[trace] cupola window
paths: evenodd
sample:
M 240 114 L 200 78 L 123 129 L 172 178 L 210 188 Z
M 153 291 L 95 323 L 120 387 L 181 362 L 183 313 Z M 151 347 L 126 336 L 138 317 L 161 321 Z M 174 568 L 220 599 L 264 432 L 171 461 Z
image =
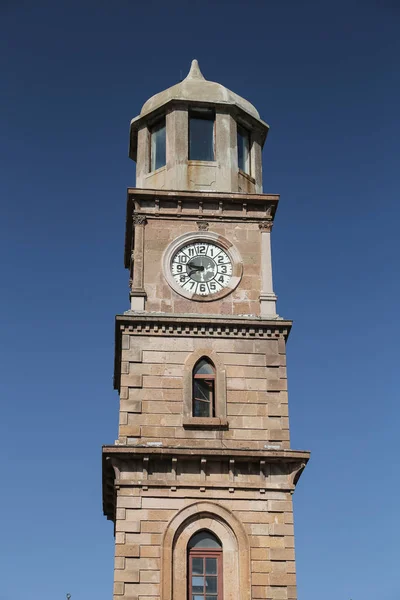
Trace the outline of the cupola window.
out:
M 150 146 L 150 170 L 153 171 L 158 169 L 166 165 L 166 122 L 164 117 L 154 125 L 150 130 L 150 135 L 151 139 Z
M 214 140 L 215 118 L 215 114 L 214 110 L 197 108 L 189 112 L 189 160 L 214 161 L 215 159 Z
M 245 173 L 250 175 L 250 135 L 249 131 L 239 125 L 237 127 L 237 136 L 238 158 L 238 168 Z
M 203 356 L 196 364 L 193 370 L 193 417 L 215 417 L 215 368 L 212 362 Z

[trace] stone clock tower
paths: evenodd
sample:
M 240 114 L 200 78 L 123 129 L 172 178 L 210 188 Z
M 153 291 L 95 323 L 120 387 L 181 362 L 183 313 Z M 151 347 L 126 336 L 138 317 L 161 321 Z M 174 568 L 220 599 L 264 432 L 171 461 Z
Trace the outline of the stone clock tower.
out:
M 128 188 L 125 246 L 125 265 L 130 273 L 130 309 L 116 318 L 114 383 L 120 398 L 119 436 L 114 445 L 103 447 L 103 502 L 105 514 L 115 525 L 114 600 L 288 600 L 296 598 L 292 494 L 310 454 L 290 448 L 285 349 L 292 322 L 278 316 L 272 281 L 270 238 L 279 196 L 262 193 L 262 150 L 269 128 L 252 104 L 219 84 L 205 80 L 195 60 L 186 79 L 149 99 L 130 126 L 130 157 L 136 161 L 136 188 Z

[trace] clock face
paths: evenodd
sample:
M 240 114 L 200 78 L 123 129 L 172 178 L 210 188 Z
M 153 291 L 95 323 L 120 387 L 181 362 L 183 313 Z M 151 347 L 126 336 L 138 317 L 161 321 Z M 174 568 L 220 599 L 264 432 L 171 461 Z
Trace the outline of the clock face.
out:
M 180 248 L 172 257 L 171 264 L 171 273 L 176 283 L 188 293 L 204 296 L 210 296 L 219 292 L 223 289 L 227 287 L 231 279 L 233 270 L 231 260 L 227 253 L 220 247 L 207 241 L 196 241 Z

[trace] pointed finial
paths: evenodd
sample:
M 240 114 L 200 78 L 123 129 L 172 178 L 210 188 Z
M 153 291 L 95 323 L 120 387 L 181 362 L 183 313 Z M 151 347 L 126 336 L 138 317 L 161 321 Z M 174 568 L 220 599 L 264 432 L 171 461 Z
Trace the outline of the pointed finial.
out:
M 201 72 L 198 62 L 196 59 L 192 60 L 192 61 L 190 70 L 186 78 L 187 79 L 189 79 L 206 80 Z

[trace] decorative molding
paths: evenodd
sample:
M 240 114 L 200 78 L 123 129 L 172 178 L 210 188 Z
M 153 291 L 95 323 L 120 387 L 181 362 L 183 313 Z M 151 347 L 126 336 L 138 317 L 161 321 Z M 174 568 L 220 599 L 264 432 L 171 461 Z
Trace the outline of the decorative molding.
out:
M 259 228 L 261 231 L 262 232 L 271 232 L 273 225 L 273 223 L 272 218 L 271 220 L 259 222 Z
M 238 324 L 234 323 L 227 324 L 192 322 L 186 322 L 182 319 L 174 322 L 163 322 L 162 319 L 149 321 L 147 315 L 142 320 L 131 323 L 120 323 L 119 328 L 121 333 L 127 333 L 131 335 L 172 336 L 187 337 L 209 337 L 226 338 L 234 337 L 242 339 L 248 338 L 252 339 L 257 338 L 272 339 L 287 338 L 290 327 L 274 327 L 269 324 L 242 323 Z
M 197 224 L 199 231 L 208 231 L 209 227 L 209 223 L 205 221 L 197 221 Z

